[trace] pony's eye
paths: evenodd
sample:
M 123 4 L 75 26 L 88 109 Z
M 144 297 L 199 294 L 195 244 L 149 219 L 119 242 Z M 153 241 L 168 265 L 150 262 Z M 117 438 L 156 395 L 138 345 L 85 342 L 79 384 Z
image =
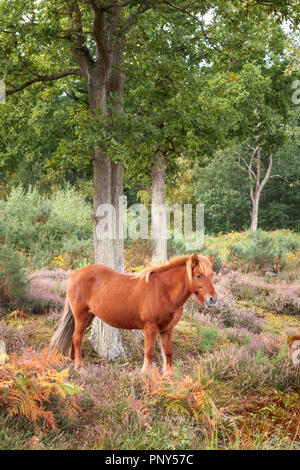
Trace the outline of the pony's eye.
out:
M 200 275 L 196 275 L 196 278 L 199 279 L 202 277 Z

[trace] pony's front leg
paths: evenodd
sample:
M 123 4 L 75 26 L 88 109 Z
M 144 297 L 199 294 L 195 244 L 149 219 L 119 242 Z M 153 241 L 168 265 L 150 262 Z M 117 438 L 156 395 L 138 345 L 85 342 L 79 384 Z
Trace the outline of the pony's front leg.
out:
M 173 375 L 174 372 L 172 354 L 172 342 L 173 328 L 170 329 L 165 331 L 161 331 L 159 334 L 160 340 L 160 344 L 163 360 L 163 373 L 167 375 Z
M 143 366 L 141 370 L 142 373 L 148 373 L 151 367 L 153 358 L 154 356 L 155 349 L 155 345 L 159 329 L 156 323 L 146 323 L 144 327 L 144 362 Z

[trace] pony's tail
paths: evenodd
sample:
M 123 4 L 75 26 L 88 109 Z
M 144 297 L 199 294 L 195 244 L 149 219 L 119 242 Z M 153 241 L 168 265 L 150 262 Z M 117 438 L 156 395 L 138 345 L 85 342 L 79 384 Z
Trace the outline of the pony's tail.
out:
M 60 352 L 64 355 L 69 357 L 72 344 L 72 338 L 74 330 L 75 323 L 73 313 L 67 296 L 65 303 L 64 312 L 59 325 L 50 342 L 50 349 L 55 349 Z

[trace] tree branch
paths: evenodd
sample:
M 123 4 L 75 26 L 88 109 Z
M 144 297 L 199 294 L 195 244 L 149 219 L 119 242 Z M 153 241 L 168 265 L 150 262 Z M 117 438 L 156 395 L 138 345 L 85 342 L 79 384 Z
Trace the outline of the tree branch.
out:
M 258 148 L 257 153 L 257 163 L 256 180 L 256 188 L 258 191 L 259 185 L 260 187 L 261 171 L 261 155 L 260 148 Z
M 140 15 L 149 9 L 153 6 L 153 3 L 151 1 L 145 1 L 143 5 L 141 5 L 134 10 L 129 16 L 126 21 L 123 30 L 124 32 L 128 32 L 134 23 L 135 19 Z
M 139 183 L 135 183 L 134 186 L 135 187 L 139 188 L 146 191 L 151 195 L 152 195 L 152 193 L 151 189 L 147 186 Z
M 103 21 L 103 15 L 105 10 L 97 0 L 90 0 L 90 2 L 94 11 L 94 34 L 98 50 L 101 58 L 106 65 L 108 65 L 109 61 L 105 45 L 103 33 L 104 26 Z
M 278 174 L 275 174 L 271 176 L 270 177 L 269 179 L 276 177 L 278 177 L 284 180 L 287 184 L 291 184 L 291 181 L 290 181 L 283 176 Z
M 75 43 L 71 48 L 74 57 L 81 69 L 86 78 L 88 77 L 90 67 L 94 62 L 88 49 L 85 44 L 85 40 L 82 25 L 81 12 L 76 0 L 69 5 L 68 10 L 68 15 L 70 30 L 70 40 Z
M 6 91 L 6 96 L 8 96 L 18 92 L 26 88 L 35 83 L 42 82 L 50 81 L 54 81 L 67 76 L 72 75 L 81 75 L 81 73 L 80 69 L 70 69 L 56 74 L 44 76 L 39 76 L 36 78 L 28 81 L 14 88 L 7 90 Z
M 261 184 L 260 183 L 259 191 L 261 192 L 266 183 L 270 178 L 270 176 L 273 164 L 273 156 L 271 153 L 269 156 L 269 163 L 267 171 L 265 176 Z
M 232 57 L 217 46 L 213 43 L 211 38 L 208 36 L 206 31 L 205 30 L 204 25 L 202 20 L 192 13 L 189 12 L 184 8 L 179 7 L 170 2 L 166 0 L 163 2 L 175 10 L 176 10 L 185 14 L 191 18 L 199 24 L 203 35 L 213 49 L 221 54 L 225 55 L 229 58 L 235 63 L 236 59 Z

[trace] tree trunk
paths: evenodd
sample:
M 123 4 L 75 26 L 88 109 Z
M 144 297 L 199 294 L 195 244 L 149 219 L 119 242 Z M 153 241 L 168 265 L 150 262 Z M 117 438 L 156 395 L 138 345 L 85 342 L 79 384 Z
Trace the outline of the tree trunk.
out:
M 157 262 L 167 262 L 167 222 L 165 208 L 166 208 L 165 191 L 165 156 L 162 151 L 155 155 L 152 171 L 152 201 L 151 210 L 152 232 L 153 248 L 152 257 L 152 261 Z
M 119 202 L 123 192 L 123 163 L 114 163 L 107 157 L 101 148 L 96 148 L 93 153 L 93 180 L 94 198 L 93 202 L 94 208 L 93 226 L 94 238 L 95 262 L 106 265 L 120 272 L 124 272 L 123 240 L 120 236 L 119 217 Z M 107 100 L 110 93 L 117 94 L 118 104 L 123 97 L 124 79 L 121 72 L 122 48 L 117 51 L 111 51 L 109 62 L 106 69 L 95 68 L 90 72 L 89 93 L 90 106 L 93 116 L 97 118 L 99 109 L 104 115 L 108 112 L 107 107 Z M 102 322 L 99 318 L 95 318 L 93 322 L 90 337 L 91 344 L 99 356 L 108 360 L 113 360 L 123 355 L 124 351 L 120 331 Z M 106 221 L 112 224 L 112 233 L 108 233 L 106 239 L 103 235 Z M 109 213 L 112 218 L 108 218 Z
M 114 230 L 116 237 L 118 234 L 118 220 L 119 198 L 122 194 L 123 184 L 122 175 L 122 165 L 114 163 L 107 159 L 100 149 L 94 150 L 94 213 L 97 214 L 97 210 L 101 204 L 110 204 L 115 209 L 116 217 Z M 119 330 L 108 325 L 102 322 L 99 318 L 95 318 L 93 322 L 90 337 L 91 344 L 99 356 L 108 360 L 112 360 L 124 354 L 121 335 Z M 96 263 L 104 264 L 124 273 L 123 240 L 113 239 L 108 238 L 102 239 L 98 237 L 98 216 L 94 217 L 94 236 L 95 258 Z
M 258 227 L 258 218 L 259 200 L 259 196 L 255 194 L 252 200 L 251 222 L 251 227 L 249 228 L 253 231 L 256 231 Z

